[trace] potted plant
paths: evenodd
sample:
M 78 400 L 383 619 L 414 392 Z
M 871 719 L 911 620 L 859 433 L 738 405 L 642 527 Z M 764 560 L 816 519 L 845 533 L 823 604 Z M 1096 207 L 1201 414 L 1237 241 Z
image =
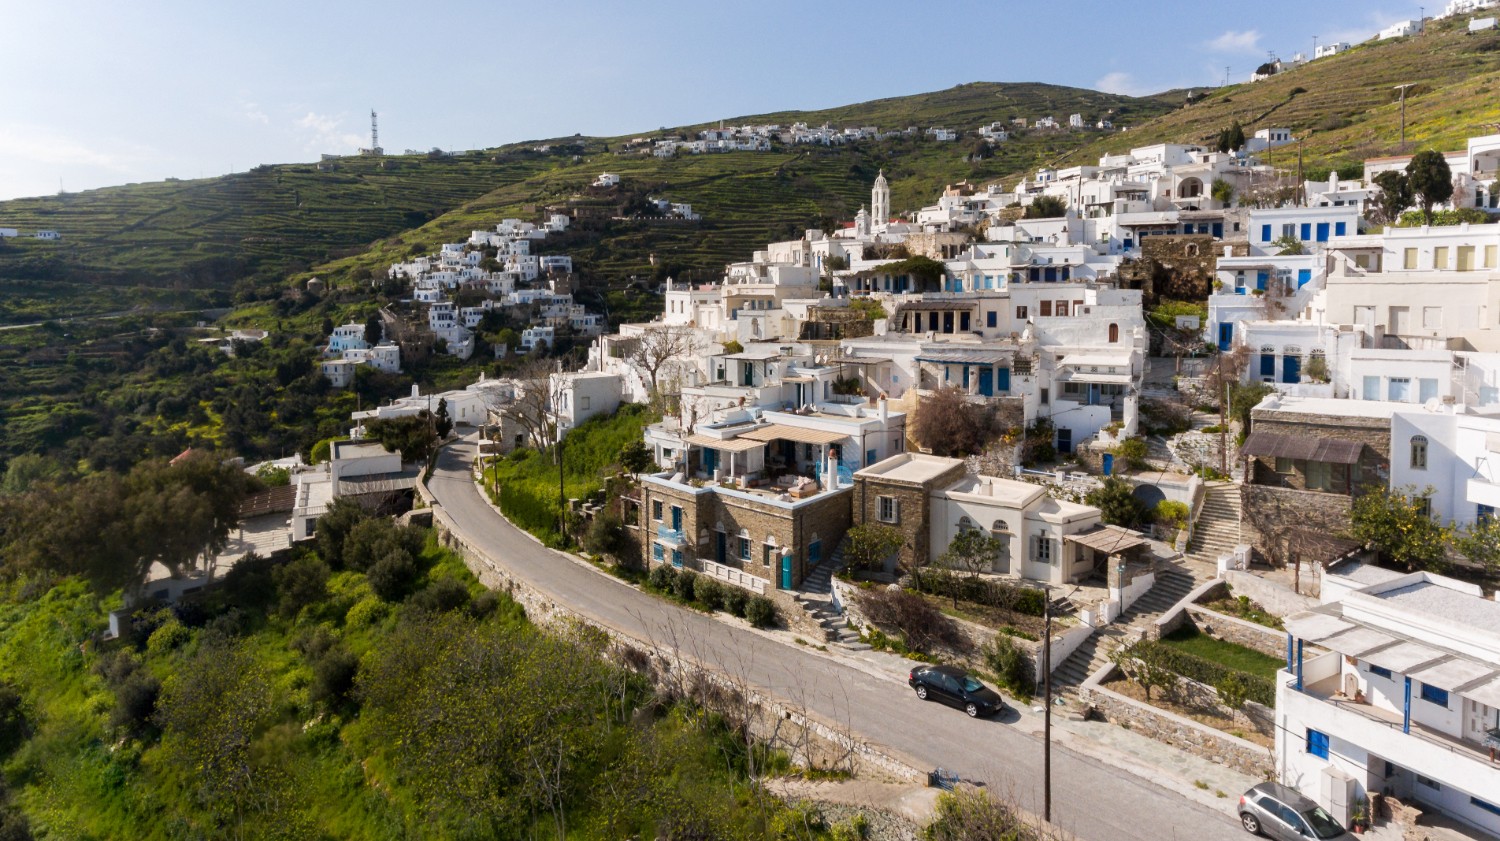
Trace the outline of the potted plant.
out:
M 1362 834 L 1369 827 L 1369 820 L 1368 801 L 1363 798 L 1359 798 L 1354 802 L 1351 812 L 1351 830 L 1356 834 Z

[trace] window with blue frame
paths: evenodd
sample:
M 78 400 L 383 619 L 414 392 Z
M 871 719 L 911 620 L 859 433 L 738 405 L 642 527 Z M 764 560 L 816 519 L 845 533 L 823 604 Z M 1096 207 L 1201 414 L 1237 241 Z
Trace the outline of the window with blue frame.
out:
M 1310 728 L 1306 732 L 1306 753 L 1325 759 L 1329 759 L 1329 738 L 1327 734 Z
M 986 327 L 993 328 L 997 327 L 997 313 L 994 311 L 990 311 L 986 313 Z
M 1334 236 L 1341 237 L 1346 235 L 1346 222 L 1336 222 L 1334 225 Z
M 1300 240 L 1307 241 L 1312 239 L 1312 227 L 1311 223 L 1301 223 L 1300 228 Z
M 1449 695 L 1448 691 L 1423 682 L 1420 693 L 1420 697 L 1425 701 L 1447 708 L 1449 703 Z
M 1261 231 L 1261 240 L 1264 242 L 1270 242 L 1272 239 L 1272 226 L 1268 224 L 1263 224 Z
M 1473 806 L 1496 815 L 1500 815 L 1500 807 L 1472 796 L 1470 796 L 1470 802 Z
M 1495 511 L 1495 507 L 1483 504 L 1477 504 L 1476 519 L 1479 524 L 1486 524 L 1490 522 L 1494 519 Z
M 1386 668 L 1370 664 L 1368 667 L 1368 673 L 1387 679 L 1392 679 L 1393 676 L 1391 670 Z
M 663 545 L 659 543 L 653 543 L 653 559 L 659 562 L 664 560 L 665 552 Z
M 751 557 L 751 540 L 747 537 L 741 536 L 739 539 L 739 556 L 742 561 L 749 561 Z

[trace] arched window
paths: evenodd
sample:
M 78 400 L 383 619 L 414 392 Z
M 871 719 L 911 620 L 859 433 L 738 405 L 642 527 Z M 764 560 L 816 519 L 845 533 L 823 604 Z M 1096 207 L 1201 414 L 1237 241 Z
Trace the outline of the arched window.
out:
M 1119 340 L 1119 326 L 1115 322 L 1108 325 L 1108 343 L 1117 343 Z
M 1417 435 L 1410 438 L 1410 468 L 1424 470 L 1428 468 L 1428 440 L 1425 436 Z
M 967 516 L 961 516 L 958 521 L 957 527 L 958 533 L 963 533 L 974 529 L 975 527 L 973 521 Z
M 1190 243 L 1185 246 L 1185 255 L 1191 257 L 1195 257 L 1199 256 L 1199 246 L 1195 243 Z

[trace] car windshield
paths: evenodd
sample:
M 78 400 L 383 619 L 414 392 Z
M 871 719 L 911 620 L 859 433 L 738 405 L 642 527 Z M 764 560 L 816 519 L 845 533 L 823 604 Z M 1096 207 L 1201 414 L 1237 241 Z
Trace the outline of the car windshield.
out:
M 1339 823 L 1333 819 L 1331 815 L 1320 807 L 1314 806 L 1313 808 L 1302 813 L 1303 817 L 1307 820 L 1317 838 L 1322 839 L 1334 838 L 1340 836 L 1343 830 Z
M 983 684 L 971 676 L 966 675 L 960 679 L 962 686 L 965 692 L 975 692 L 983 689 Z

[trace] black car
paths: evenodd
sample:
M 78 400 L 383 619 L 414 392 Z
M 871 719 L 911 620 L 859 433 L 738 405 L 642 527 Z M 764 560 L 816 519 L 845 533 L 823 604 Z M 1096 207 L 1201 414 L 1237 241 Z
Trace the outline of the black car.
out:
M 910 672 L 908 682 L 914 689 L 918 697 L 924 700 L 937 700 L 962 709 L 972 717 L 993 715 L 1002 712 L 1006 707 L 1000 695 L 980 682 L 961 668 L 953 666 L 919 666 Z
M 1261 783 L 1251 788 L 1240 798 L 1238 811 L 1243 828 L 1250 833 L 1284 841 L 1340 839 L 1349 837 L 1347 832 L 1324 810 L 1315 802 L 1294 789 L 1275 783 Z

